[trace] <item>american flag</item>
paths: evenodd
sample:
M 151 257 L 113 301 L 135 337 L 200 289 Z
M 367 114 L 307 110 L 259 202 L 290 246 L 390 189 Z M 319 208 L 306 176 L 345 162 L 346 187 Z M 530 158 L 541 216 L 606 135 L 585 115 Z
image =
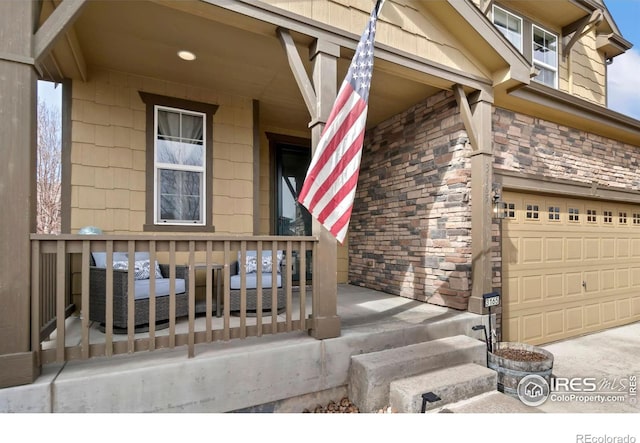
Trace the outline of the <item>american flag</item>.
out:
M 384 0 L 378 0 L 371 14 L 369 22 L 361 37 L 346 76 L 340 88 L 310 165 L 298 199 L 321 224 L 335 236 L 338 241 L 342 244 L 346 235 L 351 214 L 358 178 L 368 107 L 368 99 L 373 69 L 374 53 L 374 43 L 377 19 Z

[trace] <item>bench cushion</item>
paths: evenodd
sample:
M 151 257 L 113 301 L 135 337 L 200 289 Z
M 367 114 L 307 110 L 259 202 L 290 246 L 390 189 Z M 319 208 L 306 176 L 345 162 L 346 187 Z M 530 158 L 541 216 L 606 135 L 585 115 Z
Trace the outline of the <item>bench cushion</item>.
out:
M 135 280 L 135 300 L 148 299 L 150 294 L 149 285 L 150 280 Z M 170 292 L 170 278 L 163 278 L 161 279 L 156 279 L 156 297 L 167 296 Z M 176 284 L 175 293 L 180 294 L 185 292 L 185 279 L 176 279 Z
M 257 289 L 257 273 L 252 273 L 250 274 L 246 274 L 246 289 Z M 230 289 L 237 289 L 237 290 L 241 289 L 241 275 L 234 275 L 230 277 Z M 272 273 L 262 273 L 262 288 L 272 288 Z M 282 274 L 278 273 L 276 283 L 278 288 L 282 287 Z

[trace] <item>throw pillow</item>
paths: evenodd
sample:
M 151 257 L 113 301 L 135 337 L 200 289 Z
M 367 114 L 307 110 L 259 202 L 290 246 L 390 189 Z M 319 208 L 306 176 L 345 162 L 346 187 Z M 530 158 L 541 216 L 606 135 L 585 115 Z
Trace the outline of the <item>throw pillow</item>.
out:
M 262 272 L 267 273 L 272 273 L 272 254 L 263 254 L 262 259 Z M 283 251 L 277 251 L 276 257 L 277 263 L 277 273 L 280 273 L 281 266 L 283 259 Z
M 245 267 L 246 273 L 248 274 L 257 272 L 257 259 L 255 255 L 248 255 L 246 256 Z
M 134 262 L 134 279 L 139 280 L 148 279 L 150 278 L 151 266 L 149 260 L 140 260 Z M 122 270 L 128 270 L 128 261 L 117 261 L 113 263 L 113 269 Z M 162 274 L 160 270 L 158 262 L 156 260 L 155 265 L 155 270 L 154 270 L 156 278 L 163 278 Z

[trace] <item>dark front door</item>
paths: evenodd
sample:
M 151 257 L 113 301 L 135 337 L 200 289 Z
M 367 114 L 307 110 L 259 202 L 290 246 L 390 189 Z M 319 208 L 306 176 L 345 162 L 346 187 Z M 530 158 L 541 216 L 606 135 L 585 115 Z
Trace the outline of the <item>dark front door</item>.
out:
M 307 236 L 312 234 L 312 218 L 306 208 L 296 201 L 303 184 L 311 158 L 309 148 L 285 144 L 278 144 L 276 148 L 276 185 L 275 189 L 276 195 L 276 234 L 286 236 Z M 299 258 L 296 255 L 293 266 L 293 281 L 299 281 Z M 307 280 L 311 280 L 311 258 L 310 251 L 307 251 L 307 269 L 306 276 Z

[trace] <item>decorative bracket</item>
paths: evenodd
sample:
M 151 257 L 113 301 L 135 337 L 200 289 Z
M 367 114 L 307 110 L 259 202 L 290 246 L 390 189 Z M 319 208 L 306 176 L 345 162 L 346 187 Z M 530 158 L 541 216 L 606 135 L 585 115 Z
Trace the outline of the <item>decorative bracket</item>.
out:
M 286 53 L 292 72 L 297 83 L 311 117 L 312 121 L 317 119 L 317 97 L 315 91 L 306 71 L 299 53 L 291 36 L 289 30 L 279 27 L 276 31 L 282 45 Z
M 563 59 L 566 59 L 571 50 L 572 46 L 583 36 L 587 33 L 595 26 L 601 22 L 604 16 L 603 11 L 597 8 L 590 16 L 587 16 L 563 28 L 563 33 L 565 36 L 564 40 L 566 40 L 571 33 L 573 33 L 570 40 L 563 46 Z
M 477 132 L 473 123 L 473 117 L 469 103 L 469 102 L 463 88 L 460 84 L 453 85 L 453 90 L 466 131 L 473 151 L 477 151 L 479 148 L 478 143 Z

